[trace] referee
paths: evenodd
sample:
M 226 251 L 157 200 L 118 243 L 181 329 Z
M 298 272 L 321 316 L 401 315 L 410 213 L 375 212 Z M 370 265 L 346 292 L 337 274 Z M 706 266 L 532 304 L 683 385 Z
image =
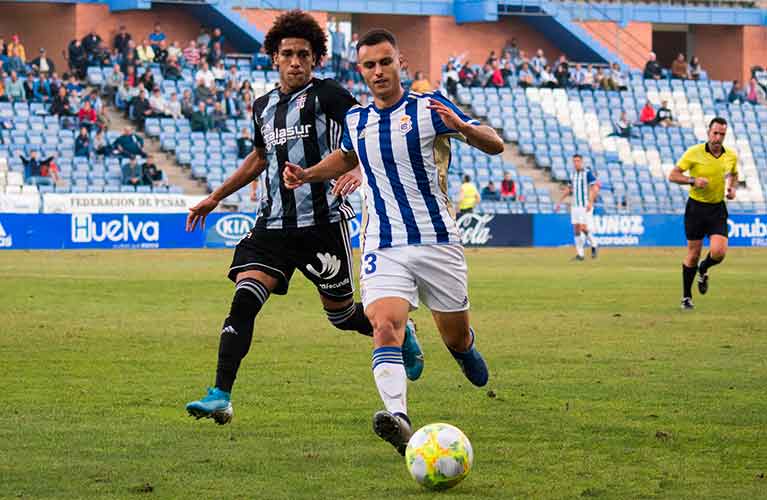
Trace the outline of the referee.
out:
M 708 142 L 689 147 L 669 175 L 669 180 L 678 184 L 690 185 L 689 197 L 686 207 L 684 220 L 686 237 L 688 241 L 688 252 L 683 264 L 683 296 L 680 307 L 684 310 L 690 310 L 694 308 L 692 300 L 692 285 L 698 272 L 698 291 L 704 295 L 708 289 L 708 269 L 722 262 L 726 254 L 728 245 L 727 207 L 724 200 L 725 192 L 728 200 L 735 200 L 738 178 L 737 157 L 734 151 L 723 148 L 723 143 L 727 130 L 727 120 L 717 116 L 710 121 L 708 129 Z M 704 261 L 698 264 L 704 239 L 707 235 L 710 241 L 710 250 Z

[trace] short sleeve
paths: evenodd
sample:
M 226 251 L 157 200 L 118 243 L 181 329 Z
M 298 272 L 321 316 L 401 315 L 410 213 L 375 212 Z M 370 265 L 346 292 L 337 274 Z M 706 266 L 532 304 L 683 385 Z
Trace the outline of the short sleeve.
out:
M 737 155 L 733 152 L 732 156 L 733 156 L 732 163 L 729 174 L 737 175 L 739 174 L 738 163 Z
M 265 148 L 265 141 L 261 131 L 261 125 L 257 115 L 256 108 L 254 105 L 253 116 L 253 144 L 255 148 Z
M 341 141 L 340 148 L 344 153 L 347 153 L 354 150 L 354 146 L 351 137 L 348 126 L 348 123 L 345 119 L 343 122 L 343 128 L 342 137 Z
M 694 154 L 692 148 L 691 148 L 686 151 L 678 161 L 676 165 L 681 171 L 687 171 L 691 169 L 694 163 L 693 158 Z
M 587 172 L 587 182 L 589 185 L 593 184 L 597 182 L 597 179 L 590 169 Z
M 335 80 L 329 79 L 321 80 L 318 86 L 317 93 L 322 111 L 326 114 L 328 118 L 339 124 L 343 124 L 347 111 L 358 104 L 357 100 L 345 89 L 340 86 Z
M 472 118 L 467 115 L 451 101 L 440 93 L 438 91 L 431 94 L 427 94 L 429 97 L 440 102 L 449 108 L 463 121 L 472 125 L 480 125 L 479 121 Z M 431 110 L 432 121 L 437 135 L 450 134 L 455 134 L 457 131 L 447 126 L 443 121 L 439 114 L 435 111 Z

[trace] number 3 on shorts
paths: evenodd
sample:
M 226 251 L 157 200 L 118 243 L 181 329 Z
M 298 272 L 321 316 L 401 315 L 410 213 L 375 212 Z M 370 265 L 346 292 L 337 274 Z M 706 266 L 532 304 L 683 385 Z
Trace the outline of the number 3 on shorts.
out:
M 374 252 L 363 256 L 364 268 L 363 270 L 364 274 L 373 274 L 376 270 L 376 262 L 377 256 Z

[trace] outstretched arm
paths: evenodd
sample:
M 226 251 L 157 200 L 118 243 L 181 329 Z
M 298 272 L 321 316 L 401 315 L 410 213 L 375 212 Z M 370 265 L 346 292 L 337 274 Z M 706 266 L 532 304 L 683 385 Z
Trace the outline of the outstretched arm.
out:
M 429 108 L 435 111 L 440 117 L 446 126 L 463 135 L 469 144 L 489 154 L 501 154 L 504 150 L 504 143 L 493 128 L 485 125 L 477 125 L 467 122 L 460 118 L 456 112 L 444 103 L 436 99 L 430 99 Z
M 330 154 L 317 164 L 310 168 L 305 169 L 295 164 L 289 162 L 285 162 L 285 167 L 283 171 L 283 178 L 285 185 L 288 189 L 295 189 L 306 183 L 315 183 L 337 178 L 354 169 L 358 163 L 357 155 L 352 151 L 345 152 L 339 149 Z

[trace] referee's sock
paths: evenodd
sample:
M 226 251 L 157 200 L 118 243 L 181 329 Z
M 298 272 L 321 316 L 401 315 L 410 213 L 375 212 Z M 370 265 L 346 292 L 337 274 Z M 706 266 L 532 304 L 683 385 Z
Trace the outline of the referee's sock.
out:
M 692 287 L 698 268 L 696 267 L 688 267 L 683 264 L 683 298 L 692 298 Z
M 704 260 L 700 263 L 698 268 L 701 275 L 705 275 L 710 267 L 717 265 L 721 263 L 723 259 L 717 260 L 713 259 L 710 252 L 709 252 Z

